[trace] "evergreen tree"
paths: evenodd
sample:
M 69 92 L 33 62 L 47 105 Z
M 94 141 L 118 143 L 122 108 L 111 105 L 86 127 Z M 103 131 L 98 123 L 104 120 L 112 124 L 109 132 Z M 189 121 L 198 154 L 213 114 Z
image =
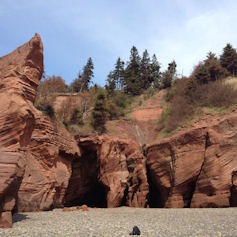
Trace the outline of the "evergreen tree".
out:
M 114 91 L 116 87 L 116 83 L 114 79 L 114 75 L 113 72 L 110 72 L 108 76 L 107 77 L 107 85 L 106 83 L 105 88 L 109 96 L 113 95 L 114 93 Z
M 167 88 L 171 86 L 173 81 L 174 81 L 176 73 L 176 66 L 177 66 L 175 61 L 172 61 L 172 62 L 168 64 L 168 69 L 164 72 L 162 74 L 161 80 L 162 86 L 163 88 Z
M 165 88 L 163 89 L 171 87 L 172 83 L 172 78 L 168 70 L 167 70 L 161 74 L 161 80 L 162 88 Z
M 209 52 L 205 61 L 204 60 L 205 67 L 206 65 L 208 72 L 209 70 L 209 79 L 210 81 L 214 81 L 218 80 L 222 77 L 225 77 L 228 73 L 225 68 L 222 67 L 219 60 L 218 59 L 214 53 L 210 52 Z
M 168 71 L 171 77 L 171 81 L 174 81 L 176 73 L 176 69 L 177 65 L 175 61 L 173 60 L 172 62 L 168 64 Z
M 71 116 L 70 122 L 73 124 L 82 125 L 83 123 L 83 116 L 82 112 L 78 109 L 77 108 L 75 109 L 74 110 Z
M 121 57 L 119 57 L 116 62 L 115 66 L 115 70 L 113 72 L 112 76 L 115 84 L 115 88 L 119 90 L 122 90 L 124 87 L 125 82 L 124 81 L 124 62 L 119 58 Z
M 151 66 L 150 64 L 151 70 L 152 83 L 154 84 L 154 87 L 159 88 L 160 86 L 160 66 L 159 62 L 158 62 L 155 54 L 153 54 L 152 59 Z
M 192 73 L 191 77 L 195 79 L 194 80 L 198 82 L 198 84 L 205 84 L 209 82 L 210 80 L 210 73 L 207 67 L 204 62 L 200 62 L 195 68 L 193 73 Z
M 216 81 L 224 77 L 229 74 L 228 73 L 227 70 L 221 66 L 220 62 L 214 53 L 210 52 L 207 54 L 207 58 L 204 61 L 199 63 L 195 68 L 191 76 L 193 80 L 194 80 L 199 84 L 206 84 L 210 82 L 211 81 Z
M 92 112 L 92 120 L 91 124 L 95 130 L 99 132 L 100 134 L 105 132 L 106 131 L 105 127 L 105 123 L 107 118 L 106 99 L 106 97 L 105 93 L 103 89 L 99 89 L 95 100 L 95 104 L 93 109 Z
M 87 90 L 89 89 L 89 85 L 91 82 L 92 77 L 94 77 L 94 73 L 93 72 L 94 67 L 91 56 L 88 60 L 86 65 L 84 66 L 83 71 L 83 72 L 80 78 L 79 78 L 81 81 L 82 86 L 81 87 L 81 91 L 83 90 Z
M 126 82 L 125 92 L 133 95 L 137 95 L 141 93 L 142 85 L 141 87 L 140 74 L 140 67 L 141 61 L 137 48 L 134 46 L 133 46 L 130 52 L 130 61 L 129 61 L 125 71 L 125 84 Z
M 224 67 L 231 75 L 236 76 L 237 74 L 237 54 L 236 49 L 233 48 L 231 44 L 228 43 L 224 49 L 223 48 L 223 53 L 220 58 L 220 60 L 222 67 Z
M 147 50 L 146 49 L 143 53 L 143 56 L 141 60 L 141 65 L 140 69 L 141 75 L 141 83 L 142 89 L 148 89 L 150 86 L 152 82 L 151 67 L 150 58 Z

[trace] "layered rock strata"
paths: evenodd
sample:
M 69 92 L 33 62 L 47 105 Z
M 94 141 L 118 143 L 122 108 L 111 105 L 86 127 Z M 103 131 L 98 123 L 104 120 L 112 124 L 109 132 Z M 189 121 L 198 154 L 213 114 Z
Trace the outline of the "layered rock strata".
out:
M 12 223 L 11 218 L 11 213 L 16 204 L 16 210 L 24 211 L 47 210 L 62 203 L 71 173 L 71 163 L 72 157 L 79 157 L 80 153 L 79 149 L 73 137 L 65 130 L 64 126 L 56 122 L 37 110 L 33 105 L 35 99 L 38 83 L 42 76 L 43 70 L 43 46 L 39 35 L 37 33 L 29 42 L 18 48 L 10 54 L 0 58 L 0 147 L 3 151 L 0 155 L 0 176 L 1 180 L 0 187 L 0 227 L 11 227 Z
M 0 165 L 1 169 L 0 176 L 1 183 L 0 188 L 0 199 L 1 203 L 0 212 L 0 227 L 11 227 L 12 223 L 11 216 L 11 212 L 15 205 L 17 192 L 21 181 L 24 170 L 24 163 L 25 153 L 24 149 L 29 142 L 34 126 L 34 116 L 30 108 L 34 100 L 36 93 L 36 88 L 43 72 L 43 47 L 39 35 L 36 34 L 34 38 L 24 45 L 18 48 L 10 54 L 0 58 L 0 148 L 2 151 L 0 157 Z
M 73 161 L 72 166 L 72 175 L 66 197 L 66 204 L 78 204 L 85 203 L 91 206 L 110 207 L 117 207 L 123 205 L 138 207 L 147 207 L 148 195 L 149 190 L 146 175 L 145 159 L 138 144 L 130 140 L 125 140 L 113 138 L 103 135 L 105 136 L 99 136 L 84 138 L 78 138 L 77 141 L 82 153 L 82 159 Z
M 209 127 L 204 127 L 193 129 L 163 140 L 156 144 L 150 145 L 147 149 L 147 160 L 151 199 L 151 206 L 159 207 L 223 207 L 236 206 L 237 201 L 236 188 L 237 158 L 236 160 L 237 142 L 237 116 L 236 113 L 226 117 Z

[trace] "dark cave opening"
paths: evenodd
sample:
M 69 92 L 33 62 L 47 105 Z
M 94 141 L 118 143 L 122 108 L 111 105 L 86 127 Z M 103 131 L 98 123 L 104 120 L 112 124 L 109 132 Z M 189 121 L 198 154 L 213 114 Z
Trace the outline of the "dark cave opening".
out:
M 232 207 L 237 207 L 237 184 L 236 186 L 237 182 L 237 171 L 233 171 L 235 172 L 232 172 L 232 185 L 230 191 L 230 200 L 229 200 L 231 208 Z
M 81 206 L 85 204 L 86 205 L 89 207 L 104 208 L 108 207 L 107 206 L 106 194 L 106 190 L 104 186 L 98 182 L 91 185 L 88 190 L 85 194 L 77 198 L 70 201 L 67 205 L 68 206 Z
M 128 186 L 127 186 L 124 191 L 124 195 L 122 200 L 120 206 L 128 206 L 127 202 L 128 192 Z
M 65 206 L 80 206 L 85 204 L 89 207 L 94 207 L 103 208 L 107 207 L 107 193 L 108 191 L 106 187 L 100 182 L 99 178 L 100 172 L 99 163 L 97 155 L 97 151 L 96 147 L 92 147 L 88 145 L 89 146 L 80 146 L 82 155 L 80 159 L 72 160 L 72 173 L 65 198 Z
M 147 172 L 147 178 L 149 186 L 149 190 L 148 203 L 150 208 L 163 208 L 168 197 L 168 194 L 169 190 L 165 188 L 160 186 L 160 187 L 156 185 L 154 181 L 153 180 L 155 175 L 153 175 L 148 166 L 146 166 Z
M 184 193 L 183 194 L 184 208 L 190 208 L 191 203 L 192 199 L 195 189 L 196 185 L 196 181 L 192 181 L 188 183 Z
M 90 207 L 94 207 L 105 208 L 107 207 L 106 192 L 107 194 L 105 187 L 101 184 L 97 182 L 97 183 L 93 185 L 89 191 L 85 194 L 84 199 L 84 204 L 85 204 Z
M 230 203 L 230 207 L 237 207 L 237 187 L 236 186 L 232 186 L 231 188 Z

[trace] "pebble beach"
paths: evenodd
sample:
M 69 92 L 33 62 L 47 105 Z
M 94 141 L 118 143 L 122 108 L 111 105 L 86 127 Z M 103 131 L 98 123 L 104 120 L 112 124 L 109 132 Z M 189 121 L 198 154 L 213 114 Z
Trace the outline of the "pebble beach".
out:
M 221 236 L 232 237 L 237 237 L 237 208 L 187 209 L 148 209 L 138 208 L 120 207 L 118 208 L 105 209 L 99 208 L 89 208 L 89 211 L 83 211 L 79 210 L 68 212 L 63 212 L 62 209 L 55 209 L 52 211 L 43 212 L 23 213 L 14 214 L 13 219 L 14 223 L 12 229 L 0 229 L 0 236 L 9 237 L 19 236 L 30 237 L 43 236 L 41 237 L 64 236 L 99 237 L 128 236 L 134 226 L 138 226 L 141 232 L 140 236 L 157 237 L 162 236 L 166 237 L 175 236 L 192 236 L 199 237 L 211 236 L 216 237 Z

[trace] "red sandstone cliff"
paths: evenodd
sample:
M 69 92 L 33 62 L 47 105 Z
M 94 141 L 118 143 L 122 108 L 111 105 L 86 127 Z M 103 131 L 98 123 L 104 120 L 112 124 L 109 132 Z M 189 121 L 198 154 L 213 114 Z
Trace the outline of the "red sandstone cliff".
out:
M 34 38 L 30 42 L 20 47 L 7 56 L 0 58 L 0 148 L 2 150 L 0 157 L 0 199 L 1 203 L 0 208 L 0 227 L 11 227 L 12 223 L 11 216 L 11 211 L 14 207 L 17 193 L 22 177 L 24 170 L 24 158 L 25 156 L 24 147 L 26 147 L 30 140 L 34 125 L 34 116 L 29 107 L 33 102 L 36 92 L 36 88 L 43 72 L 43 47 L 39 35 L 36 34 Z
M 43 70 L 43 46 L 39 35 L 37 33 L 29 42 L 18 48 L 10 54 L 0 58 L 0 147 L 2 151 L 0 158 L 0 199 L 1 203 L 0 210 L 1 214 L 0 221 L 0 227 L 9 227 L 12 225 L 11 220 L 11 212 L 15 205 L 16 196 L 19 189 L 17 206 L 18 210 L 41 210 L 48 209 L 55 205 L 62 202 L 71 172 L 71 167 L 70 163 L 73 156 L 77 156 L 80 154 L 79 149 L 74 139 L 65 129 L 62 125 L 58 124 L 34 108 L 33 103 L 35 99 L 38 83 L 42 76 Z
M 147 160 L 149 175 L 149 179 L 151 187 L 152 205 L 159 207 L 222 207 L 237 206 L 237 161 L 236 157 L 237 147 L 237 114 L 233 113 L 225 117 L 211 125 L 192 129 L 163 140 L 158 143 L 151 145 L 147 148 Z
M 92 206 L 109 207 L 117 207 L 123 205 L 138 207 L 145 207 L 148 205 L 147 200 L 149 189 L 146 176 L 145 160 L 142 153 L 139 145 L 131 140 L 127 140 L 112 138 L 105 135 L 103 136 L 90 137 L 78 139 L 78 144 L 82 153 L 82 159 L 73 161 L 72 166 L 73 171 L 66 197 L 66 203 L 79 203 L 83 201 Z

